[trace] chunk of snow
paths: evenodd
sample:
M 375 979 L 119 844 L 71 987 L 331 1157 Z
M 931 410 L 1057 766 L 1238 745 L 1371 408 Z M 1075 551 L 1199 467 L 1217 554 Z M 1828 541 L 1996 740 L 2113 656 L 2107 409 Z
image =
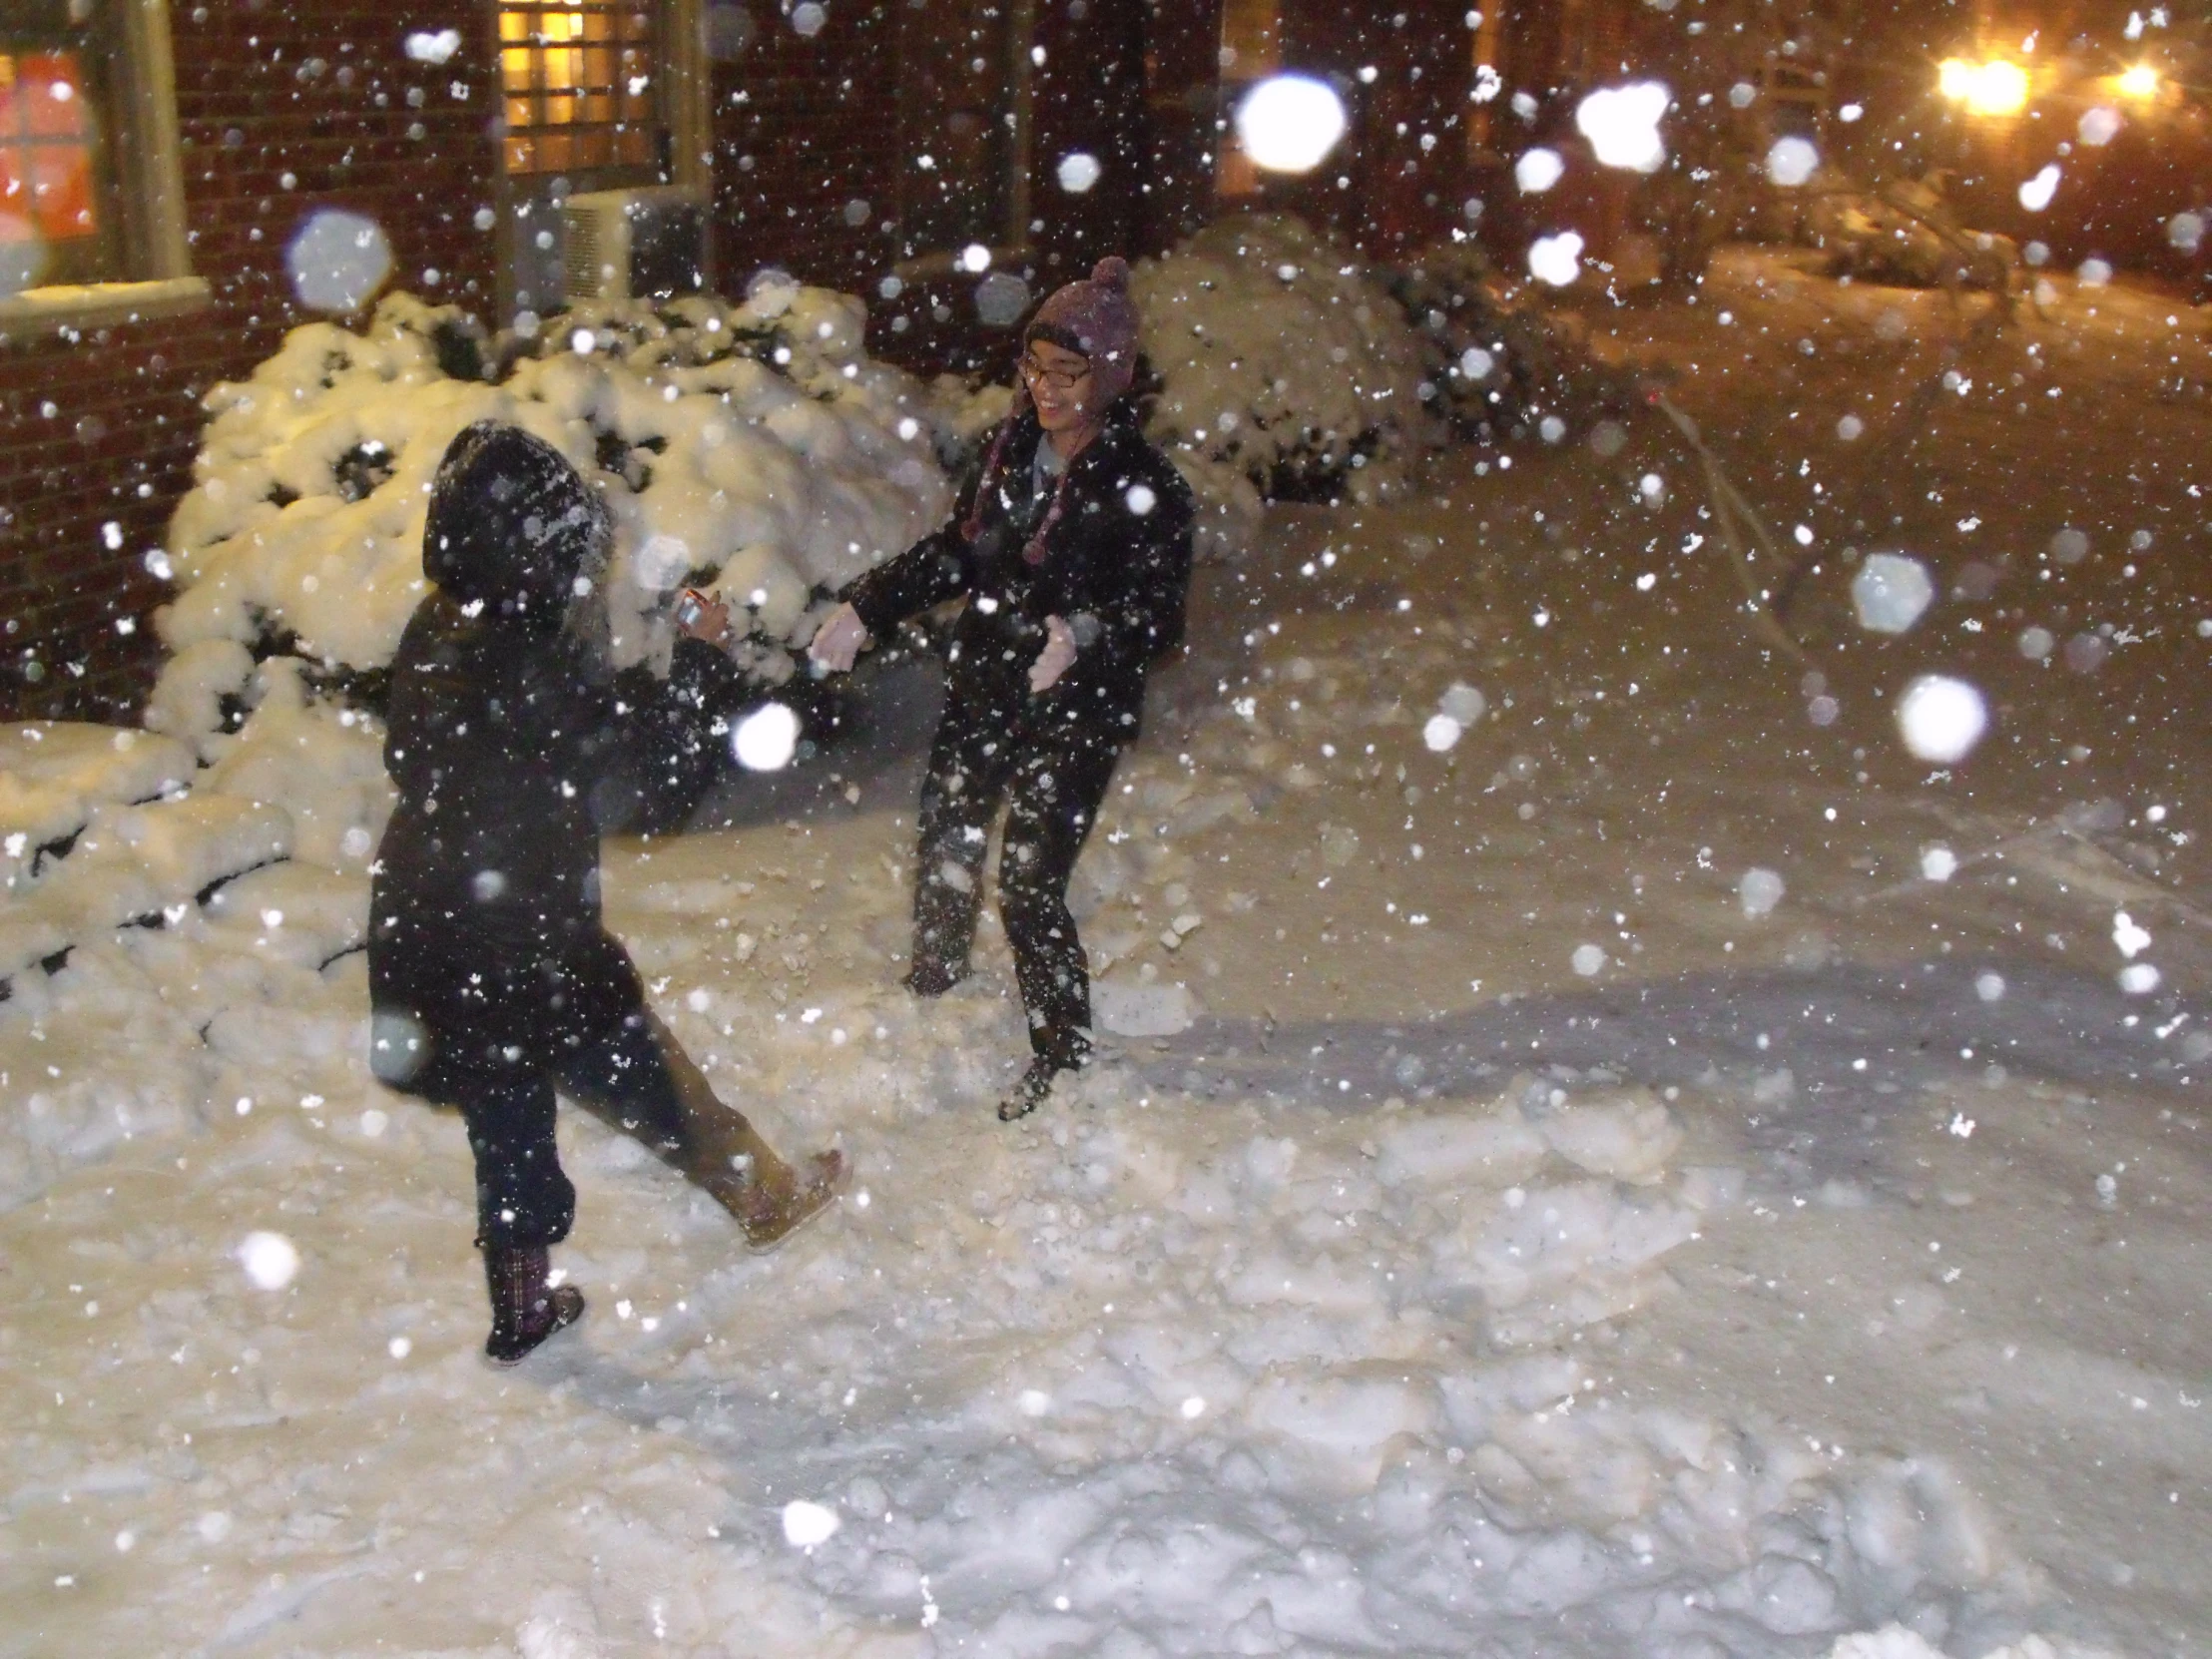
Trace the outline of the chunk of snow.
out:
M 741 766 L 756 772 L 780 771 L 790 764 L 796 752 L 801 730 L 799 717 L 788 705 L 772 702 L 751 713 L 738 723 L 732 735 L 732 751 Z
M 1978 690 L 1964 681 L 1941 675 L 1924 675 L 1913 681 L 1898 702 L 1896 719 L 1907 747 L 1918 758 L 1945 767 L 1965 759 L 1988 728 L 1986 706 Z
M 1514 173 L 1516 185 L 1523 194 L 1540 194 L 1552 188 L 1563 175 L 1566 164 L 1555 150 L 1538 146 L 1524 152 L 1515 160 Z
M 1772 145 L 1766 158 L 1766 169 L 1769 181 L 1780 187 L 1791 188 L 1802 186 L 1812 178 L 1819 166 L 1819 152 L 1810 140 L 1796 135 L 1785 135 Z
M 404 49 L 409 60 L 434 65 L 443 65 L 453 57 L 461 45 L 461 37 L 457 29 L 447 28 L 439 30 L 410 32 L 405 38 Z
M 1103 176 L 1103 167 L 1096 157 L 1086 152 L 1076 151 L 1063 157 L 1057 167 L 1057 179 L 1062 190 L 1070 194 L 1084 194 L 1093 188 Z
M 1664 164 L 1667 152 L 1657 126 L 1672 101 L 1668 87 L 1658 82 L 1637 82 L 1618 87 L 1600 89 L 1586 96 L 1577 107 L 1576 124 L 1602 165 L 1643 173 L 1655 172 Z
M 283 1235 L 269 1231 L 256 1231 L 248 1234 L 238 1247 L 237 1257 L 250 1280 L 260 1289 L 272 1292 L 283 1290 L 292 1282 L 300 1265 L 298 1253 L 291 1241 Z
M 832 1509 L 806 1499 L 788 1501 L 782 1512 L 782 1525 L 787 1541 L 796 1547 L 811 1549 L 827 1541 L 840 1528 L 839 1518 Z
M 1487 709 L 1486 699 L 1480 690 L 1463 682 L 1453 682 L 1439 698 L 1438 711 L 1457 722 L 1463 727 L 1471 727 L 1482 719 Z
M 2028 211 L 2039 213 L 2050 205 L 2062 176 L 2056 164 L 2049 164 L 2018 187 L 2017 196 L 2022 207 Z
M 1570 286 L 1578 277 L 1584 239 L 1577 233 L 1569 231 L 1537 239 L 1528 250 L 1527 263 L 1530 274 L 1551 286 Z
M 1093 984 L 1092 991 L 1094 1014 L 1101 1026 L 1118 1035 L 1130 1037 L 1159 1037 L 1177 1035 L 1196 1022 L 1196 1000 L 1186 986 L 1174 983 L 1137 983 L 1109 977 Z
M 2118 985 L 2123 992 L 2130 995 L 2145 995 L 2157 989 L 2161 981 L 2160 971 L 2152 964 L 2145 962 L 2135 962 L 2121 969 L 2117 977 Z
M 1775 870 L 1762 866 L 1754 866 L 1745 871 L 1738 882 L 1738 896 L 1743 913 L 1748 917 L 1764 917 L 1774 910 L 1786 893 L 1785 879 Z
M 394 258 L 382 226 L 366 216 L 343 209 L 325 208 L 312 212 L 286 249 L 285 262 L 294 295 L 301 305 L 314 310 L 349 313 L 365 305 L 390 274 Z
M 2084 144 L 2093 147 L 2104 147 L 2116 136 L 2124 122 L 2118 112 L 2108 107 L 2098 106 L 2085 111 L 2077 121 L 2077 135 Z
M 1859 624 L 1873 632 L 1899 635 L 1911 629 L 1935 599 L 1935 584 L 1922 561 L 1903 554 L 1877 553 L 1867 556 L 1854 577 L 1851 591 Z
M 1330 155 L 1347 131 L 1348 117 L 1342 98 L 1327 83 L 1304 75 L 1286 74 L 1269 77 L 1255 85 L 1238 104 L 1233 122 L 1239 145 L 1255 165 L 1266 171 L 1295 175 L 1313 172 Z

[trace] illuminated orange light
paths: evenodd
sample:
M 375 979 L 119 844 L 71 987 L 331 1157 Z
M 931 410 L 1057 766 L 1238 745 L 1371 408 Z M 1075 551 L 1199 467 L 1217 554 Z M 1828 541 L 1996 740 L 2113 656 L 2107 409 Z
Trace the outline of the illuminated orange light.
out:
M 2138 64 L 2128 69 L 2117 78 L 2118 89 L 2124 96 L 2139 100 L 2148 100 L 2157 96 L 2160 86 L 2160 77 L 2156 69 L 2146 64 Z
M 1938 89 L 1944 97 L 1963 104 L 1970 113 L 1985 116 L 2004 116 L 2018 113 L 2028 101 L 2029 78 L 2024 68 L 2001 59 L 1978 63 L 1959 59 L 1945 59 L 1938 67 Z

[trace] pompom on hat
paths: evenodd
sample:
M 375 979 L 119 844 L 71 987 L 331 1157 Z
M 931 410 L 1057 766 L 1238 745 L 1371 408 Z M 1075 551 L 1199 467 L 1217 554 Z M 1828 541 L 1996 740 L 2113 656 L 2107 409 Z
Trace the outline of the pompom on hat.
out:
M 1140 336 L 1140 315 L 1128 288 L 1130 269 L 1125 260 L 1115 255 L 1099 261 L 1088 279 L 1069 283 L 1053 292 L 1036 311 L 1024 334 L 1032 338 L 1042 331 L 1076 341 L 1076 347 L 1090 360 L 1099 395 L 1095 406 L 1102 408 L 1127 392 L 1134 381 Z

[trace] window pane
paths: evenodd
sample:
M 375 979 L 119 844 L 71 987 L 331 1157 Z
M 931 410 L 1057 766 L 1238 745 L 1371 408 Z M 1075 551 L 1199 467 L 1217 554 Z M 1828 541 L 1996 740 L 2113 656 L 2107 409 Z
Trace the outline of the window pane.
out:
M 93 116 L 79 52 L 43 49 L 0 54 L 0 244 L 45 243 L 49 258 L 33 263 L 44 267 L 47 279 L 96 279 L 107 275 L 101 266 L 103 218 Z
M 651 10 L 628 1 L 580 0 L 564 7 L 512 6 L 501 9 L 502 78 L 510 94 L 541 93 L 538 97 L 510 96 L 506 106 L 509 140 L 503 152 L 508 169 L 520 173 L 653 164 L 659 153 L 659 117 Z

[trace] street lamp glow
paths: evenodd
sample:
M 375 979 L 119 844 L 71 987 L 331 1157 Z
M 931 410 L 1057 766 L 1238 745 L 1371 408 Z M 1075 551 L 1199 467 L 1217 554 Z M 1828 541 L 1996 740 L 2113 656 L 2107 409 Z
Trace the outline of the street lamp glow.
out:
M 2160 77 L 2156 69 L 2147 64 L 2136 64 L 2125 71 L 2117 78 L 2117 88 L 2121 94 L 2132 99 L 2147 101 L 2157 96 L 2160 86 Z
M 2024 108 L 2030 91 L 2027 71 L 2002 59 L 1976 63 L 1954 58 L 1943 61 L 1938 68 L 1938 89 L 1944 97 L 1964 105 L 1970 114 L 1985 116 L 2005 116 L 2015 114 Z
M 1313 78 L 1299 75 L 1279 75 L 1257 83 L 1238 106 L 1234 119 L 1239 145 L 1257 167 L 1272 172 L 1297 175 L 1311 172 L 1323 162 L 1347 132 L 1348 117 L 1342 100 L 1331 86 Z

